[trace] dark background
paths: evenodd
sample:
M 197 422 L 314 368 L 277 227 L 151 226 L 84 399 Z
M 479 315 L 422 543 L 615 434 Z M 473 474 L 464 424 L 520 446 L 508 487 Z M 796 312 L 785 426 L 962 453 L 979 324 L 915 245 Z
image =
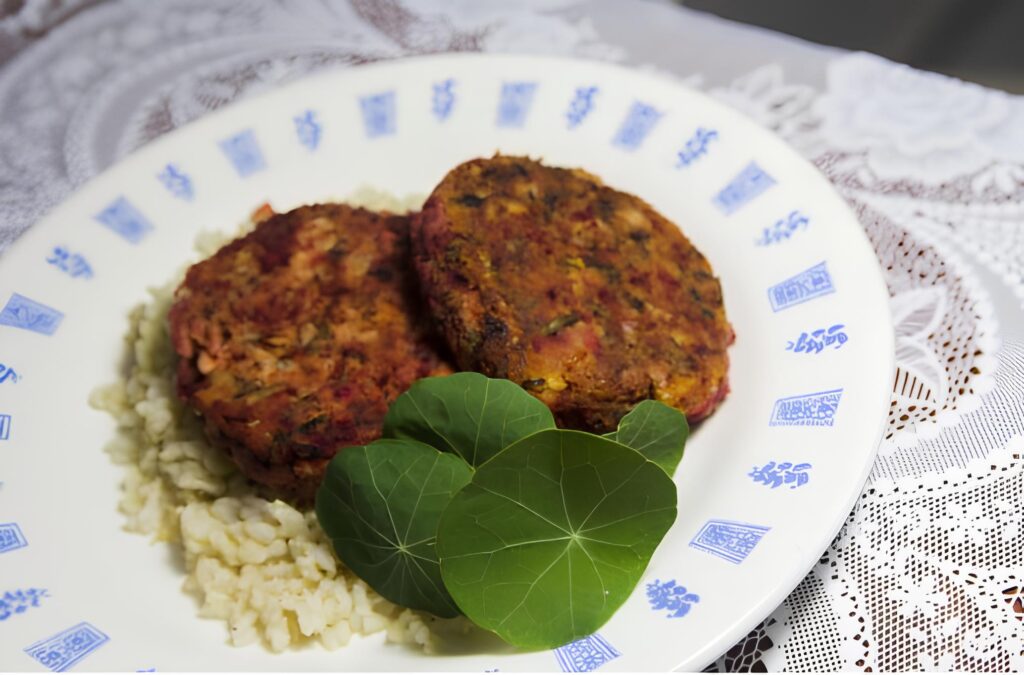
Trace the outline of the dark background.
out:
M 1024 0 L 675 0 L 680 4 L 731 19 L 771 29 L 824 44 L 871 52 L 917 68 L 939 72 L 1024 95 Z

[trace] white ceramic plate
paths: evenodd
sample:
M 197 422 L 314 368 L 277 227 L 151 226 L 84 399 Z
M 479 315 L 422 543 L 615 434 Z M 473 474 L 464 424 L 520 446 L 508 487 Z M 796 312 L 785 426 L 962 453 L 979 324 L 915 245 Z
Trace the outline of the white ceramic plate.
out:
M 162 138 L 92 181 L 27 233 L 0 262 L 0 593 L 46 588 L 38 602 L 0 604 L 0 669 L 42 670 L 25 649 L 84 623 L 78 642 L 66 640 L 53 651 L 50 666 L 110 670 L 313 670 L 658 670 L 700 668 L 724 651 L 774 609 L 805 575 L 840 527 L 869 470 L 888 406 L 894 347 L 886 291 L 875 257 L 857 221 L 823 176 L 775 137 L 716 101 L 657 76 L 590 62 L 506 56 L 442 56 L 347 69 L 315 77 L 231 107 Z M 223 622 L 197 619 L 195 602 L 180 590 L 181 572 L 171 548 L 124 532 L 116 505 L 122 473 L 101 450 L 114 431 L 112 419 L 85 404 L 91 389 L 116 378 L 128 310 L 193 254 L 194 237 L 202 229 L 231 230 L 264 200 L 280 210 L 349 193 L 366 183 L 397 194 L 428 193 L 448 170 L 463 160 L 499 151 L 537 156 L 552 164 L 584 167 L 617 188 L 636 193 L 679 224 L 709 259 L 723 283 L 727 311 L 738 336 L 731 353 L 731 396 L 692 436 L 678 473 L 679 517 L 632 596 L 597 635 L 555 652 L 498 652 L 429 657 L 371 636 L 333 653 L 319 648 L 274 655 L 258 647 L 228 647 Z M 667 609 L 651 599 L 660 593 L 673 600 Z

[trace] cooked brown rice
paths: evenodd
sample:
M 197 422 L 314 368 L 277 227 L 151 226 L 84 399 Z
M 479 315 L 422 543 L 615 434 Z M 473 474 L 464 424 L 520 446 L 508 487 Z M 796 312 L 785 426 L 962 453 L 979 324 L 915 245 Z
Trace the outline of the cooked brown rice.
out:
M 168 336 L 167 311 L 184 270 L 170 284 L 151 290 L 152 299 L 132 310 L 126 341 L 132 363 L 125 379 L 94 391 L 91 403 L 117 417 L 119 434 L 106 448 L 114 461 L 126 468 L 120 509 L 127 517 L 127 529 L 183 549 L 187 575 L 183 587 L 199 597 L 199 616 L 226 621 L 231 643 L 238 646 L 260 642 L 276 652 L 316 640 L 330 650 L 347 644 L 352 635 L 386 631 L 388 641 L 417 645 L 429 651 L 435 639 L 425 616 L 390 604 L 338 563 L 313 511 L 300 511 L 283 502 L 266 500 L 237 472 L 228 458 L 207 443 L 198 420 L 175 396 L 173 380 L 173 354 Z M 364 206 L 402 211 L 423 200 L 411 198 L 401 201 L 377 191 L 361 190 L 347 201 Z M 216 235 L 201 235 L 196 246 L 202 255 L 212 254 L 227 238 Z

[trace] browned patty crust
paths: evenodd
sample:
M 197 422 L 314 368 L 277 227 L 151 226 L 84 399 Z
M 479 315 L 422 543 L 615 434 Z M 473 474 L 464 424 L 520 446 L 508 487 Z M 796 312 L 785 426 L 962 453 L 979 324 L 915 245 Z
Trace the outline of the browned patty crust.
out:
M 408 218 L 326 203 L 268 217 L 249 234 L 224 246 L 213 256 L 191 267 L 176 294 L 169 316 L 172 341 L 179 358 L 177 370 L 178 394 L 202 416 L 210 439 L 227 450 L 245 475 L 279 494 L 305 500 L 314 495 L 328 461 L 340 447 L 367 443 L 378 437 L 388 405 L 418 378 L 451 372 L 435 350 L 414 308 L 419 304 L 409 257 Z
M 608 430 L 636 403 L 650 397 L 685 411 L 691 422 L 708 416 L 727 393 L 728 347 L 734 336 L 725 314 L 721 288 L 706 259 L 673 224 L 639 198 L 605 186 L 593 176 L 582 171 L 552 168 L 523 157 L 498 156 L 470 161 L 455 168 L 438 185 L 420 213 L 412 218 L 413 254 L 422 288 L 460 367 L 514 380 L 549 405 L 562 425 L 599 431 Z

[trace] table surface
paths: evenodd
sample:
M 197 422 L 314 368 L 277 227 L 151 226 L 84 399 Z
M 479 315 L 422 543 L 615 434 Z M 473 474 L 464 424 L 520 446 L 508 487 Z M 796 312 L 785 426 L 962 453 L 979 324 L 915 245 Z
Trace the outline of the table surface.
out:
M 779 134 L 822 170 L 858 214 L 885 270 L 896 328 L 897 356 L 889 429 L 862 497 L 839 535 L 795 592 L 743 641 L 708 667 L 712 670 L 1022 670 L 1024 662 L 1024 461 L 1024 99 L 884 61 L 733 23 L 666 3 L 647 0 L 536 0 L 515 3 L 471 0 L 186 0 L 97 2 L 74 1 L 28 4 L 0 22 L 0 251 L 78 186 L 139 146 L 216 108 L 317 70 L 409 55 L 453 50 L 568 55 L 611 61 L 669 74 L 736 107 Z

